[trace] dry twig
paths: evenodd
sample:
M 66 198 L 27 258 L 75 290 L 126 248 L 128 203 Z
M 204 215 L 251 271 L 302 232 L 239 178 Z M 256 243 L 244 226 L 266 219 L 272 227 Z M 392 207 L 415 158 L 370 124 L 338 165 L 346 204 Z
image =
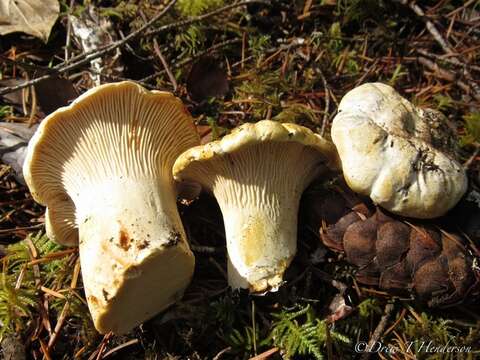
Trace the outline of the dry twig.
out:
M 178 85 L 176 80 L 175 77 L 170 69 L 170 68 L 161 51 L 157 41 L 155 38 L 153 41 L 154 46 L 154 50 L 157 55 L 159 58 L 164 68 L 173 87 L 173 88 L 174 93 L 177 89 Z
M 384 313 L 373 334 L 367 345 L 367 349 L 371 349 L 378 341 L 381 337 L 384 331 L 390 317 L 390 316 L 394 309 L 394 305 L 390 303 L 388 304 L 387 304 L 385 308 Z M 367 351 L 362 354 L 362 355 L 360 359 L 363 360 L 368 360 L 373 352 Z
M 457 78 L 456 74 L 442 68 L 436 63 L 424 57 L 418 57 L 418 62 L 425 66 L 428 69 L 433 72 L 434 75 L 439 78 L 447 81 L 455 83 L 459 87 L 467 93 L 471 93 L 472 96 L 478 101 L 480 101 L 480 93 L 476 93 L 475 91 L 471 91 L 471 87 L 461 80 Z

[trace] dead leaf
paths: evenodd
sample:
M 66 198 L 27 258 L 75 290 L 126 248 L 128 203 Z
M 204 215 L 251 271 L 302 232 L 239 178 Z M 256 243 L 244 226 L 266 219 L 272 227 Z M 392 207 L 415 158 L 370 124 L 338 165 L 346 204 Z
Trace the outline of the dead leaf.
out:
M 71 80 L 54 76 L 37 83 L 35 86 L 36 93 L 39 105 L 44 114 L 47 115 L 53 112 L 59 108 L 67 105 L 78 96 Z
M 354 308 L 348 305 L 343 294 L 336 294 L 332 300 L 329 306 L 330 313 L 327 317 L 327 321 L 330 323 L 341 320 L 353 312 Z
M 205 144 L 213 140 L 212 137 L 212 130 L 211 126 L 207 125 L 196 125 L 197 132 L 199 135 L 201 140 L 201 144 Z
M 23 32 L 41 39 L 45 42 L 47 42 L 50 32 L 58 17 L 60 8 L 58 0 L 0 0 L 0 35 L 4 35 L 15 32 Z
M 26 154 L 28 142 L 33 135 L 38 125 L 29 128 L 27 124 L 21 123 L 12 123 L 0 122 L 0 159 L 6 164 L 11 166 L 15 173 L 15 177 L 20 183 L 25 184 L 23 176 L 22 169 Z
M 199 102 L 208 98 L 209 97 L 222 96 L 226 94 L 229 89 L 228 78 L 226 72 L 221 66 L 218 60 L 210 56 L 206 56 L 201 58 L 193 65 L 187 80 L 187 89 L 192 99 Z
M 66 106 L 74 99 L 78 96 L 78 95 L 71 80 L 57 76 L 52 76 L 34 85 L 37 101 L 35 112 L 37 116 L 41 119 L 61 107 Z M 0 97 L 0 99 L 13 106 L 17 111 L 21 112 L 24 107 L 31 110 L 31 92 L 26 94 L 23 90 L 18 90 L 6 94 Z M 23 83 L 25 79 L 6 79 L 0 81 L 0 87 L 6 87 L 15 86 Z M 40 76 L 45 74 L 45 72 L 37 72 L 34 76 Z
M 22 111 L 24 101 L 23 96 L 22 90 L 16 90 L 1 96 L 0 95 L 0 99 L 15 107 L 18 111 Z M 0 81 L 0 87 L 13 87 L 21 84 L 26 81 L 23 79 L 5 79 Z

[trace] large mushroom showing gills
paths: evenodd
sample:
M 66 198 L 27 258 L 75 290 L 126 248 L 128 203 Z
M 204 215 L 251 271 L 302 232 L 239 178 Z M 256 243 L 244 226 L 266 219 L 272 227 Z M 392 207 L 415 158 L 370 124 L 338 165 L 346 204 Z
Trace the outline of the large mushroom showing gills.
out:
M 213 193 L 219 204 L 224 220 L 228 258 L 228 278 L 230 286 L 234 288 L 249 288 L 251 292 L 275 291 L 282 284 L 283 274 L 296 252 L 297 220 L 299 201 L 303 191 L 316 176 L 327 172 L 328 168 L 336 169 L 338 162 L 337 154 L 333 144 L 306 128 L 298 125 L 264 120 L 254 124 L 247 123 L 239 127 L 220 140 L 187 150 L 176 160 L 173 170 L 175 179 L 179 181 L 196 181 Z
M 167 92 L 149 91 L 132 82 L 122 82 L 99 86 L 88 91 L 68 106 L 60 109 L 44 119 L 30 142 L 24 168 L 25 179 L 35 200 L 47 206 L 46 225 L 49 236 L 60 244 L 69 245 L 79 244 L 80 259 L 86 299 L 98 332 L 124 333 L 178 300 L 193 276 L 194 258 L 189 248 L 176 205 L 176 188 L 171 172 L 176 156 L 200 142 L 190 116 L 179 99 Z
M 457 203 L 467 190 L 467 176 L 457 157 L 457 139 L 455 129 L 443 114 L 435 110 L 418 108 L 402 97 L 390 86 L 379 83 L 367 83 L 348 92 L 342 99 L 332 125 L 332 138 L 338 150 L 345 179 L 350 188 L 360 194 L 370 196 L 375 203 L 394 213 L 409 217 L 420 218 L 433 218 L 443 215 Z

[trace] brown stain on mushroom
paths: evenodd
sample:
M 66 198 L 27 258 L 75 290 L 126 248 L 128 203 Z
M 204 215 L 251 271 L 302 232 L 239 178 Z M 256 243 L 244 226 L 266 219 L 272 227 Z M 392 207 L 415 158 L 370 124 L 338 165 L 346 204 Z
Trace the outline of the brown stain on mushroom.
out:
M 99 302 L 97 298 L 95 296 L 91 295 L 92 296 L 88 296 L 87 299 L 88 302 L 96 306 L 98 306 Z
M 138 245 L 136 246 L 138 250 L 142 250 L 146 248 L 150 245 L 150 242 L 148 240 L 144 240 L 141 242 L 136 244 Z
M 128 251 L 130 247 L 130 238 L 128 232 L 122 227 L 119 232 L 119 245 L 123 250 Z

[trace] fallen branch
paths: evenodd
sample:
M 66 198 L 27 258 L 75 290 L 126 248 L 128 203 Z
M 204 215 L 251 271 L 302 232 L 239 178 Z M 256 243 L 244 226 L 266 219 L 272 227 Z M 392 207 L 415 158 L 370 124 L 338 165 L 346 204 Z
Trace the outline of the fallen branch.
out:
M 456 61 L 444 56 L 432 53 L 425 49 L 424 49 L 418 48 L 420 49 L 415 49 L 416 52 L 421 55 L 435 60 L 441 62 L 447 63 L 458 67 L 465 68 L 465 67 L 476 71 L 480 71 L 480 66 L 472 64 L 460 64 Z
M 322 70 L 318 66 L 317 70 L 321 78 L 325 93 L 325 106 L 324 111 L 321 128 L 320 135 L 324 136 L 325 131 L 327 123 L 329 119 L 330 96 L 330 92 L 327 81 L 324 75 Z
M 153 39 L 154 49 L 154 51 L 159 58 L 164 68 L 164 69 L 167 74 L 170 81 L 173 87 L 173 88 L 174 93 L 177 89 L 178 85 L 176 80 L 175 77 L 171 71 L 169 66 L 162 53 L 156 39 Z
M 44 66 L 33 64 L 26 63 L 22 61 L 14 60 L 11 59 L 2 55 L 0 55 L 0 60 L 11 65 L 30 70 L 34 71 L 38 71 L 55 74 L 58 74 L 58 71 L 54 69 Z

